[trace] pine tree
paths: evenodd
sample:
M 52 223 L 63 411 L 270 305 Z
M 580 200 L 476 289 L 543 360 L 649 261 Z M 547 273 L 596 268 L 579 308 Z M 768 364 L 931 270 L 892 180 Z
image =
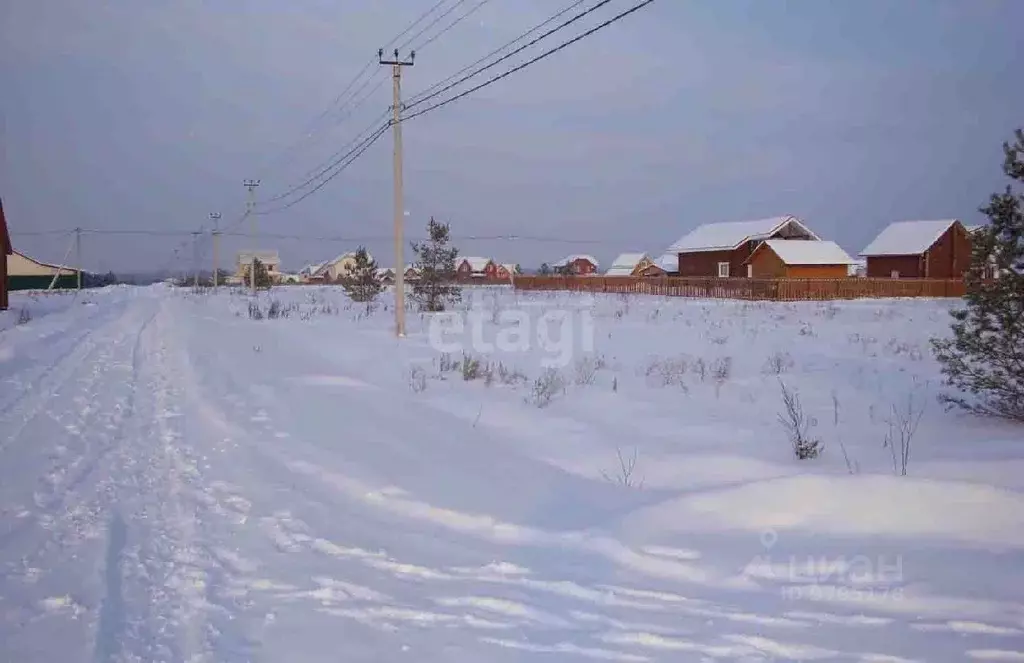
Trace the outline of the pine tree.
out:
M 931 340 L 947 383 L 972 397 L 944 396 L 948 403 L 974 412 L 1024 421 L 1024 194 L 1017 194 L 1009 184 L 1004 192 L 992 196 L 989 204 L 980 210 L 989 218 L 991 224 L 974 234 L 971 265 L 966 277 L 966 308 L 953 311 L 952 338 Z M 1011 180 L 1024 183 L 1024 131 L 1017 129 L 1015 144 L 1004 143 L 1004 171 Z
M 376 262 L 369 255 L 365 247 L 360 246 L 355 253 L 353 265 L 340 275 L 340 283 L 350 298 L 356 302 L 364 302 L 368 303 L 374 301 L 383 289 L 383 284 L 379 274 Z
M 272 285 L 272 280 L 266 267 L 259 259 L 255 259 L 253 263 L 255 270 L 256 289 L 269 289 Z M 246 265 L 243 269 L 243 283 L 246 287 L 250 285 L 250 275 L 251 269 L 250 265 Z
M 428 241 L 421 243 L 412 243 L 412 250 L 417 256 L 416 267 L 420 274 L 418 281 L 414 283 L 412 297 L 418 304 L 421 311 L 444 311 L 447 305 L 461 301 L 461 289 L 455 284 L 457 249 L 449 246 L 450 238 L 450 229 L 448 224 L 439 223 L 431 216 L 428 226 Z
M 540 275 L 550 275 L 552 270 L 550 266 L 545 262 L 540 265 L 539 272 Z

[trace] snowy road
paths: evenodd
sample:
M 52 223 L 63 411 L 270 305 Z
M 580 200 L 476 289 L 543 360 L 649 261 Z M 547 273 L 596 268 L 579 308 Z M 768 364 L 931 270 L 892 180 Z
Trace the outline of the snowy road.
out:
M 687 493 L 662 489 L 633 491 L 568 472 L 522 451 L 537 443 L 538 430 L 523 421 L 521 398 L 510 395 L 484 406 L 407 387 L 406 362 L 434 356 L 424 340 L 414 335 L 398 348 L 385 325 L 261 324 L 231 313 L 223 300 L 190 297 L 159 288 L 111 290 L 2 334 L 8 357 L 0 363 L 0 565 L 0 659 L 7 661 L 585 661 L 891 661 L 1024 660 L 1024 610 L 1011 589 L 1020 582 L 1020 551 L 1009 557 L 979 551 L 970 560 L 1004 572 L 1005 587 L 945 586 L 955 597 L 909 592 L 898 603 L 878 594 L 857 603 L 796 598 L 736 571 L 765 550 L 757 538 L 728 530 L 694 534 L 685 546 L 644 546 L 644 520 Z M 938 550 L 905 569 L 909 575 L 941 574 L 962 560 L 940 560 Z M 865 549 L 882 556 L 895 544 L 879 540 Z M 574 415 L 569 410 L 550 425 L 570 425 Z

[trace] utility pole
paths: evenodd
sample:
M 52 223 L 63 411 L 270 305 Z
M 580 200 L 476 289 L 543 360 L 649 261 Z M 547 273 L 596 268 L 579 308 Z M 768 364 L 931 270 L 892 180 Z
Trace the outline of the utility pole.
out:
M 219 229 L 219 221 L 222 215 L 218 212 L 208 214 L 213 224 L 212 239 L 212 250 L 213 266 L 212 283 L 215 290 L 219 284 L 218 269 L 219 239 L 220 234 Z
M 255 207 L 254 194 L 255 190 L 260 184 L 260 180 L 246 179 L 243 183 L 248 190 L 249 196 L 248 195 L 246 216 L 250 216 L 250 241 L 253 246 L 251 247 L 250 274 L 250 285 L 252 294 L 256 295 L 256 254 L 255 245 L 256 225 L 255 216 L 253 212 Z
M 393 116 L 392 127 L 394 143 L 394 173 L 393 177 L 394 195 L 394 240 L 395 262 L 395 295 L 396 335 L 400 338 L 405 336 L 404 240 L 403 235 L 404 214 L 402 152 L 401 115 L 403 109 L 401 99 L 401 77 L 402 67 L 414 65 L 415 51 L 410 51 L 408 60 L 400 60 L 399 49 L 393 51 L 393 59 L 385 60 L 383 48 L 378 51 L 380 65 L 388 65 L 392 66 L 393 88 Z
M 200 267 L 199 254 L 199 238 L 201 234 L 201 230 L 192 232 L 193 240 L 193 286 L 194 290 L 198 290 L 199 272 Z
M 75 243 L 76 260 L 77 290 L 81 291 L 82 286 L 82 272 L 81 249 L 81 227 L 76 227 L 75 232 L 76 236 Z

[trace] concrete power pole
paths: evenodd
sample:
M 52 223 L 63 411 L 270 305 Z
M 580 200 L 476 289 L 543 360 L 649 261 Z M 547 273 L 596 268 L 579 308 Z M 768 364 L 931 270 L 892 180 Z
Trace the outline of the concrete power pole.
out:
M 218 268 L 219 269 L 218 261 L 219 251 L 219 221 L 222 215 L 218 212 L 208 214 L 213 224 L 212 237 L 212 254 L 213 266 L 212 283 L 215 290 L 219 284 Z
M 404 214 L 402 152 L 401 115 L 403 109 L 401 99 L 401 77 L 402 67 L 414 65 L 415 51 L 411 51 L 408 60 L 400 60 L 398 48 L 393 51 L 393 59 L 385 60 L 383 48 L 378 50 L 379 64 L 392 66 L 393 86 L 393 121 L 392 125 L 394 144 L 394 240 L 395 262 L 395 295 L 396 335 L 400 338 L 405 336 L 404 242 L 403 233 Z
M 198 290 L 199 282 L 199 272 L 200 268 L 199 253 L 199 238 L 202 233 L 199 231 L 192 231 L 193 241 L 193 286 L 194 290 Z
M 78 276 L 78 284 L 77 289 L 82 290 L 82 228 L 75 228 L 75 264 L 79 266 L 75 270 L 75 272 Z
M 254 198 L 255 189 L 260 185 L 260 180 L 252 180 L 250 179 L 243 182 L 249 193 L 247 204 L 246 216 L 250 216 L 250 240 L 253 245 L 250 249 L 252 253 L 250 263 L 250 285 L 252 294 L 256 295 L 256 253 L 255 246 L 256 224 L 254 212 L 255 203 Z

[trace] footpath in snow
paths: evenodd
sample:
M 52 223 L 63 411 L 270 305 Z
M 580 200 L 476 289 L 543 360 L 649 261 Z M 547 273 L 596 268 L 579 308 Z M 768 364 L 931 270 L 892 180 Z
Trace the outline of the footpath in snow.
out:
M 1024 661 L 1024 434 L 1018 426 L 944 411 L 935 398 L 943 388 L 927 339 L 947 332 L 949 302 L 923 300 L 772 304 L 472 289 L 454 316 L 409 314 L 409 337 L 394 339 L 389 298 L 370 311 L 331 288 L 278 288 L 252 301 L 241 293 L 200 294 L 158 286 L 42 296 L 14 293 L 11 311 L 0 313 L 0 661 L 39 661 L 466 661 Z M 783 386 L 799 398 L 810 436 L 824 444 L 819 458 L 797 461 L 780 419 Z

